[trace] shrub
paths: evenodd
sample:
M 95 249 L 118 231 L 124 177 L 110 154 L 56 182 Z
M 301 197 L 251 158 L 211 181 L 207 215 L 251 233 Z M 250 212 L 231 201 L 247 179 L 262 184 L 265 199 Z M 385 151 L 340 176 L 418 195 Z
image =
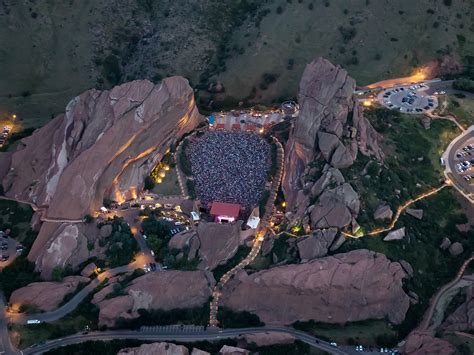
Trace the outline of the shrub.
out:
M 340 26 L 338 29 L 342 36 L 343 40 L 344 43 L 348 43 L 355 37 L 357 32 L 355 28 L 353 27 L 346 27 Z
M 283 12 L 283 8 L 280 6 L 279 5 L 276 9 L 276 13 L 278 14 L 282 14 Z
M 150 176 L 146 176 L 144 183 L 144 189 L 147 190 L 151 190 L 155 187 L 155 183 L 152 177 Z

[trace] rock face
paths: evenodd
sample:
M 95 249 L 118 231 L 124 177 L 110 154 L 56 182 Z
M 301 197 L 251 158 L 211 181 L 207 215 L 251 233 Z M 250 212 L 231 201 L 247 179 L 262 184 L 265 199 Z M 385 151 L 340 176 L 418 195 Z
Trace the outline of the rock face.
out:
M 214 283 L 214 279 L 208 279 L 206 274 L 202 271 L 165 271 L 163 272 L 153 272 L 137 278 L 125 289 L 126 295 L 108 299 L 103 299 L 99 301 L 98 305 L 100 309 L 99 318 L 99 324 L 109 326 L 113 326 L 118 318 L 134 318 L 138 316 L 137 310 L 141 308 L 149 310 L 153 309 L 170 310 L 180 308 L 188 308 L 199 307 L 208 301 Z
M 224 263 L 235 255 L 239 246 L 241 240 L 240 231 L 242 222 L 240 221 L 234 224 L 221 224 L 202 221 L 198 226 L 197 231 L 191 231 L 177 234 L 172 237 L 168 245 L 169 249 L 176 249 L 182 251 L 187 257 L 189 261 L 197 257 L 200 261 L 198 268 L 212 270 L 220 264 Z
M 40 282 L 32 283 L 25 287 L 15 290 L 12 294 L 9 301 L 11 304 L 26 305 L 31 305 L 36 307 L 42 311 L 51 311 L 57 308 L 63 300 L 65 295 L 75 291 L 80 282 L 87 283 L 91 280 L 85 277 L 77 276 L 70 276 L 65 278 L 60 282 Z
M 146 80 L 127 83 L 107 91 L 90 90 L 71 100 L 64 113 L 23 140 L 17 151 L 11 156 L 8 173 L 0 178 L 6 196 L 29 201 L 46 208 L 46 218 L 81 219 L 87 214 L 97 210 L 106 196 L 120 201 L 142 186 L 144 178 L 173 141 L 195 128 L 203 120 L 195 106 L 193 91 L 186 79 L 179 77 L 170 77 L 156 85 Z M 51 233 L 42 228 L 29 255 L 29 260 L 36 261 L 49 246 Z
M 465 302 L 458 307 L 453 313 L 446 318 L 442 325 L 443 330 L 452 331 L 469 331 L 474 329 L 474 287 L 472 285 L 466 289 L 466 298 Z
M 353 116 L 353 121 L 354 127 L 357 131 L 358 138 L 357 142 L 358 148 L 361 153 L 366 156 L 374 156 L 378 161 L 383 161 L 384 157 L 384 154 L 380 146 L 380 144 L 382 137 L 373 127 L 367 118 L 363 114 L 364 110 L 363 106 L 359 105 L 354 105 Z
M 327 228 L 334 227 L 341 228 L 350 224 L 355 216 L 358 214 L 360 207 L 359 197 L 350 184 L 346 183 L 333 189 L 328 189 L 323 192 L 314 208 L 311 210 L 310 218 L 313 228 Z
M 189 355 L 189 351 L 186 347 L 182 345 L 178 345 L 171 343 L 163 342 L 158 343 L 144 344 L 139 347 L 122 349 L 118 353 L 118 355 Z
M 456 242 L 450 245 L 452 246 L 449 247 L 449 251 L 451 255 L 455 256 L 459 255 L 463 253 L 464 249 L 462 244 L 458 242 Z
M 225 345 L 220 349 L 219 354 L 220 355 L 249 355 L 250 353 L 250 351 L 240 348 L 227 345 Z
M 304 321 L 313 319 L 318 322 L 342 323 L 367 319 L 379 319 L 386 318 L 393 323 L 402 323 L 409 306 L 409 298 L 403 291 L 402 282 L 406 275 L 399 263 L 389 261 L 384 255 L 366 250 L 356 250 L 348 253 L 331 256 L 296 265 L 286 265 L 248 275 L 245 271 L 241 271 L 235 278 L 229 282 L 223 292 L 222 304 L 236 311 L 247 311 L 257 314 L 262 321 L 268 324 L 290 324 L 298 320 Z
M 451 245 L 452 244 L 449 238 L 445 237 L 444 237 L 440 245 L 440 247 L 443 251 L 444 250 L 448 249 Z
M 402 227 L 402 228 L 389 232 L 387 235 L 383 240 L 385 241 L 400 240 L 404 238 L 405 236 L 405 227 Z
M 417 219 L 421 220 L 423 217 L 423 210 L 421 209 L 411 209 L 409 207 L 406 211 L 407 214 Z
M 328 251 L 333 243 L 337 234 L 337 229 L 333 228 L 328 229 L 315 231 L 312 235 L 304 238 L 298 239 L 297 244 L 299 254 L 302 262 L 304 262 L 315 258 L 319 258 L 327 255 Z
M 393 215 L 393 213 L 389 205 L 385 204 L 380 204 L 376 209 L 374 213 L 374 219 L 378 220 L 382 220 L 386 219 L 391 220 Z
M 242 223 L 228 224 L 206 223 L 200 222 L 197 232 L 200 244 L 198 255 L 201 261 L 198 267 L 204 269 L 208 268 L 211 270 L 220 264 L 224 263 L 235 255 L 239 246 L 240 240 L 240 236 L 239 231 Z
M 400 350 L 402 354 L 425 355 L 439 354 L 448 355 L 455 353 L 455 347 L 444 339 L 435 338 L 429 334 L 413 331 L 415 332 L 410 333 L 406 340 L 406 342 Z
M 326 160 L 333 163 L 338 167 L 348 166 L 352 162 L 347 151 L 340 141 L 349 111 L 352 109 L 352 95 L 355 88 L 355 81 L 347 75 L 346 71 L 322 58 L 318 58 L 307 65 L 300 82 L 298 101 L 300 105 L 300 113 L 288 140 L 285 157 L 285 171 L 282 186 L 289 210 L 294 209 L 299 203 L 302 197 L 299 193 L 303 186 L 300 178 L 307 165 L 314 159 L 318 147 L 323 147 Z M 322 142 L 318 135 L 321 133 Z

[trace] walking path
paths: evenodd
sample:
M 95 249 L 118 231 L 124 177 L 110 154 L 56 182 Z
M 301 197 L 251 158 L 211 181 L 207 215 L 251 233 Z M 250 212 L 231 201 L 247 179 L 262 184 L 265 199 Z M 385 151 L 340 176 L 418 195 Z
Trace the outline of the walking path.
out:
M 450 282 L 446 284 L 441 288 L 438 291 L 432 298 L 430 302 L 430 305 L 423 318 L 423 319 L 418 328 L 421 331 L 425 331 L 434 332 L 436 327 L 432 327 L 432 319 L 438 304 L 442 297 L 444 295 L 451 289 L 456 286 L 463 276 L 468 264 L 474 260 L 474 255 L 471 255 L 468 259 L 464 261 L 455 278 Z
M 403 211 L 411 205 L 421 200 L 437 193 L 446 187 L 451 185 L 449 183 L 445 183 L 437 188 L 435 188 L 419 195 L 415 198 L 409 200 L 402 205 L 398 207 L 397 212 L 388 227 L 382 228 L 377 228 L 371 231 L 361 235 L 355 235 L 347 232 L 341 231 L 344 236 L 352 238 L 360 238 L 366 236 L 375 236 L 385 232 L 391 231 L 394 227 L 400 216 Z
M 273 208 L 281 181 L 283 173 L 284 151 L 282 144 L 273 136 L 274 141 L 277 145 L 277 170 L 273 179 L 270 191 L 270 194 L 265 207 L 265 213 L 262 217 L 258 226 L 252 248 L 246 258 L 233 268 L 224 274 L 214 288 L 212 294 L 213 298 L 210 304 L 210 313 L 209 326 L 217 327 L 219 323 L 217 319 L 219 300 L 222 295 L 223 288 L 227 282 L 241 270 L 253 262 L 260 251 L 265 235 L 269 229 L 269 221 L 272 214 Z

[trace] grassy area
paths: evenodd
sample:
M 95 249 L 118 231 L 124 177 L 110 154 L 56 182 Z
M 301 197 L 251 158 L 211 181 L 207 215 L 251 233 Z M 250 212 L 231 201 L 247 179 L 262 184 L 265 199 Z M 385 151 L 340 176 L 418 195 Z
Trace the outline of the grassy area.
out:
M 456 347 L 457 353 L 455 354 L 462 355 L 469 355 L 474 354 L 474 339 L 472 338 L 462 336 L 454 334 L 447 334 L 442 337 L 442 338 L 448 341 Z
M 466 128 L 474 124 L 474 100 L 466 98 L 457 98 L 451 95 L 448 100 L 449 104 L 448 103 L 447 111 L 455 115 L 460 123 Z
M 177 195 L 181 194 L 180 188 L 179 186 L 177 174 L 175 170 L 176 169 L 169 169 L 171 170 L 167 171 L 166 176 L 162 179 L 162 183 L 158 184 L 155 184 L 155 185 L 152 191 L 157 194 L 162 195 Z
M 376 129 L 384 135 L 384 143 L 385 161 L 383 165 L 360 155 L 354 165 L 342 171 L 361 196 L 362 204 L 361 212 L 358 219 L 363 228 L 370 229 L 377 225 L 373 218 L 373 213 L 381 201 L 386 201 L 394 211 L 400 205 L 411 198 L 440 185 L 440 181 L 444 179 L 443 170 L 440 164 L 440 157 L 452 139 L 460 133 L 452 122 L 441 120 L 433 121 L 429 130 L 425 130 L 421 125 L 417 116 L 405 115 L 398 112 L 381 109 L 375 109 L 368 112 L 367 116 Z M 365 167 L 366 171 L 364 176 L 360 175 Z
M 257 315 L 246 311 L 235 312 L 225 307 L 219 307 L 217 317 L 221 326 L 224 328 L 232 328 L 255 327 L 264 326 L 265 324 L 261 321 Z
M 293 326 L 297 329 L 302 330 L 320 338 L 335 342 L 339 345 L 354 345 L 359 344 L 369 346 L 391 347 L 397 344 L 397 333 L 388 322 L 380 320 L 366 320 L 368 321 L 353 322 L 342 325 L 336 325 L 324 323 L 317 323 L 312 321 L 306 322 L 296 322 Z

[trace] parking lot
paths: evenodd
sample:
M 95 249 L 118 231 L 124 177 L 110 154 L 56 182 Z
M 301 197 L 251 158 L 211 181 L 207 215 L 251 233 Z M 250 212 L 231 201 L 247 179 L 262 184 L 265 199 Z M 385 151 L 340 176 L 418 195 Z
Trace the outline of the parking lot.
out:
M 455 151 L 455 169 L 456 173 L 462 177 L 462 179 L 470 185 L 474 185 L 474 139 L 467 140 L 462 146 Z
M 6 266 L 12 262 L 15 258 L 15 257 L 23 252 L 23 247 L 16 242 L 15 240 L 8 236 L 2 231 L 0 231 L 0 269 Z
M 390 109 L 398 110 L 401 112 L 412 114 L 419 114 L 433 111 L 438 105 L 437 97 L 433 95 L 427 95 L 425 91 L 429 88 L 425 84 L 420 83 L 411 85 L 388 89 L 383 91 L 378 95 L 378 99 L 381 104 Z

